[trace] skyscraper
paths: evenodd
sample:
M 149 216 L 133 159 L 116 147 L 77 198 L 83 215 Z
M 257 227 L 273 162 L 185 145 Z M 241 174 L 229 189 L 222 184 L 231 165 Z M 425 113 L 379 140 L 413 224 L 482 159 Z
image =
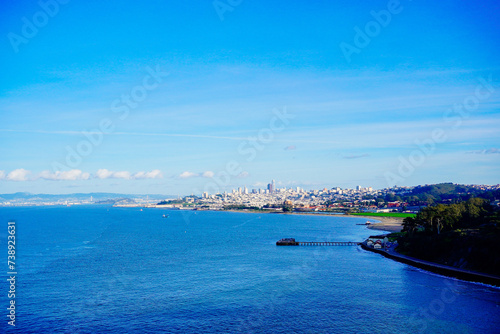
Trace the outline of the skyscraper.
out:
M 272 180 L 272 183 L 268 184 L 268 187 L 269 193 L 274 193 L 276 189 L 275 186 L 275 180 Z

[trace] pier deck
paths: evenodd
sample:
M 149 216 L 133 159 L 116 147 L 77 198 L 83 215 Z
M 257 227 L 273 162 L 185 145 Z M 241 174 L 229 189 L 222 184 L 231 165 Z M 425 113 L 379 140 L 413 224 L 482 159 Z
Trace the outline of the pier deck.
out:
M 360 244 L 359 242 L 298 242 L 298 245 L 307 246 L 356 246 Z
M 356 246 L 362 243 L 358 242 L 336 242 L 330 241 L 316 242 L 318 241 L 310 242 L 303 242 L 295 241 L 295 239 L 291 238 L 287 238 L 277 241 L 276 244 L 278 246 Z

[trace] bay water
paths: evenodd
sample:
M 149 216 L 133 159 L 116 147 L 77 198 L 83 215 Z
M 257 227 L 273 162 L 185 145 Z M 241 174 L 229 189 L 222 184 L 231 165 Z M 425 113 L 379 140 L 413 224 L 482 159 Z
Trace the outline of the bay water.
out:
M 299 241 L 362 241 L 370 235 L 381 233 L 359 225 L 367 218 L 331 216 L 297 215 L 121 208 L 95 205 L 64 207 L 0 207 L 0 253 L 4 257 L 0 290 L 1 327 L 6 332 L 33 333 L 363 333 L 500 333 L 500 288 L 462 281 L 430 273 L 363 250 L 358 246 L 314 246 L 280 247 L 274 244 L 281 238 L 292 237 Z M 16 327 L 8 326 L 9 285 L 7 281 L 7 222 L 16 221 Z

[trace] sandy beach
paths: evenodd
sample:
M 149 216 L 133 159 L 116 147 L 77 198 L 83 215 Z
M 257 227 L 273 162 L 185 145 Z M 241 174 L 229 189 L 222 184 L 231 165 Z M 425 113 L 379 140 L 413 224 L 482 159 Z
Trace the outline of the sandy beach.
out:
M 404 218 L 394 217 L 367 216 L 343 215 L 341 217 L 365 218 L 366 220 L 371 222 L 371 225 L 367 225 L 367 228 L 375 230 L 380 230 L 390 232 L 400 232 L 403 228 L 402 224 Z M 372 222 L 375 220 L 376 222 Z
M 371 219 L 375 219 L 381 221 L 380 223 L 375 223 L 368 226 L 369 229 L 380 230 L 392 232 L 400 232 L 402 229 L 403 218 L 389 217 L 368 217 Z

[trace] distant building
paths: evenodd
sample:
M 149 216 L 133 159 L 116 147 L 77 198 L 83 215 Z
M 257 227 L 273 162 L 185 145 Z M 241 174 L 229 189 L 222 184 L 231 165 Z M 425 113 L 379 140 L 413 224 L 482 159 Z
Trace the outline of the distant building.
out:
M 269 183 L 267 187 L 267 189 L 269 192 L 270 193 L 274 193 L 275 188 L 274 187 L 274 181 L 273 179 L 273 183 Z
M 366 241 L 367 246 L 368 246 L 372 247 L 376 249 L 380 249 L 384 247 L 388 243 L 388 239 L 387 236 L 383 235 L 379 236 L 370 236 Z
M 380 208 L 382 209 L 378 209 L 377 208 L 376 213 L 386 213 L 394 211 L 392 210 L 394 209 L 386 208 Z

